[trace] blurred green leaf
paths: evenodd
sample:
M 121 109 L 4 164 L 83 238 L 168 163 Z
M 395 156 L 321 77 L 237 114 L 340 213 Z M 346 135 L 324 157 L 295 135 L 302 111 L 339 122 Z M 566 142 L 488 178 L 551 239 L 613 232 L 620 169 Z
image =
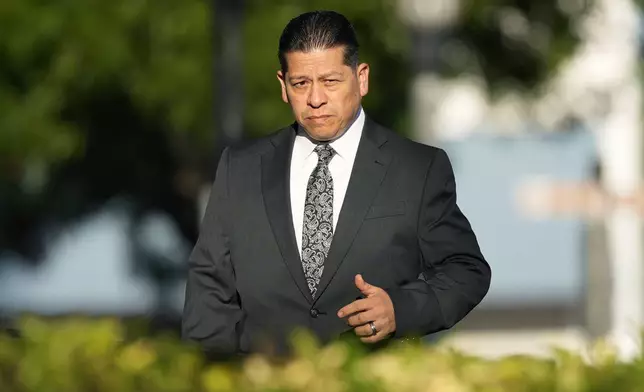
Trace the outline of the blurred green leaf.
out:
M 575 352 L 557 348 L 547 357 L 514 355 L 491 359 L 480 358 L 438 345 L 409 344 L 395 345 L 369 355 L 346 342 L 335 342 L 325 345 L 316 344 L 308 332 L 302 331 L 292 341 L 297 349 L 292 357 L 278 360 L 259 354 L 252 355 L 240 363 L 207 363 L 193 346 L 169 335 L 151 335 L 140 338 L 126 332 L 127 325 L 112 319 L 87 319 L 79 317 L 48 319 L 30 317 L 19 324 L 20 339 L 0 332 L 0 385 L 3 391 L 29 392 L 36 391 L 150 391 L 303 391 L 312 392 L 370 391 L 422 392 L 485 391 L 622 392 L 639 391 L 644 381 L 644 360 L 640 357 L 627 361 L 608 360 L 604 353 L 613 350 L 599 340 L 592 348 L 590 358 L 585 358 Z
M 63 0 L 51 3 L 34 0 L 6 0 L 0 6 L 0 94 L 0 162 L 26 165 L 35 160 L 54 163 L 82 152 L 84 128 L 65 115 L 78 103 L 103 94 L 107 86 L 115 86 L 129 92 L 134 103 L 145 116 L 154 117 L 166 122 L 170 131 L 191 133 L 197 135 L 212 132 L 210 115 L 211 103 L 211 70 L 209 3 L 202 1 L 95 1 Z

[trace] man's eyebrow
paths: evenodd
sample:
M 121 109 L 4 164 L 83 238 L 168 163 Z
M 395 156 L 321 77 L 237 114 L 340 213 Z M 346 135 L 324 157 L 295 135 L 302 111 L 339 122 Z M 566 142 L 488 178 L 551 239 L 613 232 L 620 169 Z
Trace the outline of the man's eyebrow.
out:
M 288 79 L 290 81 L 305 79 L 309 79 L 306 76 L 302 75 L 292 75 L 294 76 L 289 76 Z
M 320 76 L 321 79 L 323 79 L 331 77 L 341 77 L 342 75 L 342 73 L 337 71 L 333 71 L 329 72 Z
M 317 78 L 321 79 L 325 79 L 331 77 L 341 77 L 344 75 L 340 72 L 336 71 L 332 71 L 321 75 Z M 299 80 L 309 80 L 311 79 L 307 76 L 303 75 L 299 75 L 295 74 L 297 75 L 288 76 L 288 80 L 291 82 Z

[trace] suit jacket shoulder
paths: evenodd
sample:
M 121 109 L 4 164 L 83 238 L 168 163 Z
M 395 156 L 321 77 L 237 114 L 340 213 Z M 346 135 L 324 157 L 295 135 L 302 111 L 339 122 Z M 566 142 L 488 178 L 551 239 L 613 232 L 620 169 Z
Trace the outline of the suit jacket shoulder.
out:
M 245 140 L 232 144 L 228 147 L 229 153 L 233 159 L 237 158 L 238 159 L 251 155 L 263 154 L 265 152 L 271 147 L 271 145 L 283 139 L 289 138 L 294 132 L 294 124 L 279 129 L 267 135 L 251 139 Z
M 394 158 L 406 163 L 413 165 L 419 165 L 427 167 L 438 157 L 442 155 L 447 157 L 446 151 L 439 147 L 421 143 L 413 140 L 377 123 L 373 122 L 373 126 L 382 134 L 386 136 L 387 142 L 385 147 Z

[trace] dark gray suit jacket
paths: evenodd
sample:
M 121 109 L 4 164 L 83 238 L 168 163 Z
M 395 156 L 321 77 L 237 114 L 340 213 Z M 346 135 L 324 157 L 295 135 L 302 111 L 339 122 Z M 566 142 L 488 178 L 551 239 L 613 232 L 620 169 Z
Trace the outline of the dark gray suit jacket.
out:
M 288 354 L 289 334 L 296 328 L 307 328 L 325 343 L 352 329 L 335 314 L 340 308 L 356 299 L 360 294 L 354 284 L 354 276 L 360 272 L 368 283 L 384 288 L 393 301 L 397 328 L 392 338 L 425 335 L 450 328 L 464 317 L 483 299 L 489 288 L 491 273 L 468 221 L 457 206 L 454 175 L 449 159 L 443 150 L 413 142 L 377 124 L 367 117 L 350 181 L 315 301 L 307 287 L 297 247 L 291 216 L 289 181 L 290 158 L 296 132 L 295 124 L 272 135 L 241 146 L 227 148 L 222 155 L 202 224 L 200 236 L 190 258 L 182 330 L 184 338 L 199 343 L 208 353 L 227 354 L 266 352 L 276 355 Z

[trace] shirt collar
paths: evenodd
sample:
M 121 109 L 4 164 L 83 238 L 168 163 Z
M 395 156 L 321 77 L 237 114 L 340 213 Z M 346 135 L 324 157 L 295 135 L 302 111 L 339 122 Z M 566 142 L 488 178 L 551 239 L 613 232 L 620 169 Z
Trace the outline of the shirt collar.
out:
M 357 117 L 343 135 L 330 143 L 331 145 L 338 155 L 344 159 L 348 159 L 351 157 L 356 155 L 357 150 L 365 122 L 365 116 L 362 107 L 360 107 Z

